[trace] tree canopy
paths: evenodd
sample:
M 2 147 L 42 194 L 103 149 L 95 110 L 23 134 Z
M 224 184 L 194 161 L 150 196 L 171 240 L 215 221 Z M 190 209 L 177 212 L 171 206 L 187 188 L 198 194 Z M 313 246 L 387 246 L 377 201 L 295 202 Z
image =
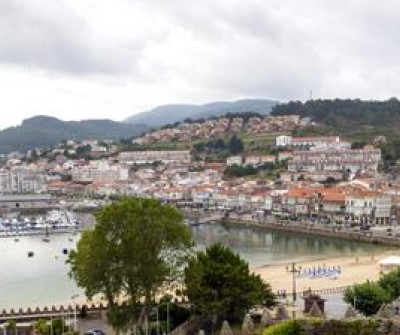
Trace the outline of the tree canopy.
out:
M 370 140 L 379 135 L 384 135 L 391 139 L 396 139 L 400 134 L 400 101 L 394 97 L 385 101 L 365 101 L 358 99 L 322 99 L 310 100 L 306 102 L 294 101 L 273 106 L 271 114 L 275 116 L 280 115 L 289 115 L 294 114 L 303 117 L 309 117 L 318 124 L 319 128 L 322 132 L 317 132 L 318 135 L 332 133 L 347 136 L 352 139 L 358 139 L 359 141 Z M 300 131 L 296 136 L 312 135 L 317 128 L 311 127 Z
M 235 135 L 234 135 L 230 138 L 229 142 L 228 147 L 229 145 L 229 152 L 232 154 L 236 154 L 241 153 L 244 149 L 244 145 L 241 139 L 239 138 Z
M 154 199 L 132 198 L 127 198 L 102 208 L 95 215 L 97 223 L 94 230 L 85 231 L 77 245 L 77 250 L 70 253 L 69 261 L 71 268 L 71 273 L 80 287 L 84 288 L 87 296 L 91 297 L 97 294 L 103 294 L 110 306 L 109 319 L 112 325 L 119 330 L 125 330 L 142 323 L 148 311 L 149 303 L 159 289 L 179 279 L 191 250 L 192 242 L 190 232 L 182 222 L 183 218 L 180 212 L 173 207 L 164 205 Z M 122 305 L 118 304 L 122 297 L 124 302 Z
M 275 304 L 275 298 L 269 285 L 263 282 L 261 277 L 250 272 L 248 263 L 242 259 L 239 255 L 234 253 L 228 248 L 219 243 L 206 248 L 206 251 L 201 251 L 197 253 L 196 257 L 191 260 L 185 271 L 185 278 L 186 294 L 197 310 L 203 315 L 208 317 L 215 316 L 219 316 L 231 321 L 241 320 L 246 310 L 251 307 L 257 304 L 261 304 L 268 307 Z
M 367 316 L 370 316 L 376 314 L 383 303 L 386 303 L 390 301 L 389 293 L 383 289 L 379 284 L 368 281 L 361 284 L 356 284 L 352 287 L 347 289 L 344 295 L 344 301 L 354 306 L 354 308 L 358 310 Z
M 358 310 L 367 315 L 375 315 L 383 303 L 387 303 L 394 300 L 400 296 L 400 267 L 399 267 L 381 276 L 377 282 L 372 282 L 368 281 L 361 284 L 357 284 L 346 290 L 344 297 L 345 301 L 351 304 Z

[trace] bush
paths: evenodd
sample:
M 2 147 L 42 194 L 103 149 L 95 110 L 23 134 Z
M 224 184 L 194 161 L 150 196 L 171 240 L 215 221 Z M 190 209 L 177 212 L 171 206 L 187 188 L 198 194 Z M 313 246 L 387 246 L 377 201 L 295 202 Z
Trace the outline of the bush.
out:
M 301 335 L 305 334 L 302 330 L 299 322 L 295 320 L 289 320 L 270 327 L 264 331 L 263 335 Z
M 263 335 L 309 335 L 313 334 L 324 335 L 371 335 L 386 334 L 386 332 L 379 332 L 380 324 L 377 320 L 370 319 L 364 320 L 334 320 L 312 319 L 301 319 L 299 320 L 291 320 L 273 326 L 267 329 L 263 333 Z
M 360 311 L 367 316 L 370 316 L 376 314 L 382 304 L 390 301 L 390 296 L 386 290 L 382 288 L 379 284 L 367 281 L 367 282 L 361 284 L 357 284 L 352 287 L 347 289 L 344 294 L 344 301 L 348 303 L 353 305 L 356 309 Z

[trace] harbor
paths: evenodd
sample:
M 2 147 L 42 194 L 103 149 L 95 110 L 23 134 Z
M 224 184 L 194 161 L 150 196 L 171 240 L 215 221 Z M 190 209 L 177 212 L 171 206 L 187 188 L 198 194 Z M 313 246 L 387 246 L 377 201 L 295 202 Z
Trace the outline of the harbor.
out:
M 18 213 L 14 213 L 2 216 L 0 219 L 0 237 L 4 238 L 7 237 L 16 237 L 34 235 L 44 235 L 47 237 L 52 234 L 69 233 L 74 234 L 82 229 L 82 222 L 74 212 L 63 209 L 53 209 L 41 215 L 22 215 Z

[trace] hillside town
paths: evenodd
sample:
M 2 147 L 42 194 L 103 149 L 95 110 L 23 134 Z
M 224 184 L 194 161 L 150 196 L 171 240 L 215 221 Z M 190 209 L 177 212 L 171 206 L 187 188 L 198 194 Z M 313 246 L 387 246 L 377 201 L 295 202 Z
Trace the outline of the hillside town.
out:
M 287 116 L 262 116 L 252 117 L 245 119 L 242 117 L 222 117 L 218 119 L 213 119 L 203 120 L 202 122 L 196 121 L 185 122 L 181 123 L 176 126 L 165 127 L 165 129 L 151 131 L 144 135 L 135 139 L 134 142 L 138 144 L 159 143 L 174 141 L 181 142 L 190 141 L 207 138 L 217 138 L 226 133 L 235 133 L 244 132 L 248 134 L 257 134 L 286 131 L 289 132 L 299 127 L 303 127 L 311 123 L 310 119 L 306 118 L 301 118 L 297 115 L 289 115 Z
M 0 225 L 0 335 L 400 335 L 400 76 L 398 32 L 400 1 L 241 1 L 140 1 L 16 0 L 0 2 Z
M 3 166 L 0 171 L 0 192 L 5 195 L 26 194 L 47 194 L 58 197 L 74 195 L 83 198 L 103 199 L 128 195 L 132 196 L 156 198 L 183 208 L 255 215 L 262 217 L 269 215 L 280 217 L 321 219 L 336 223 L 347 223 L 357 225 L 396 225 L 398 218 L 398 205 L 400 201 L 399 180 L 380 172 L 381 158 L 380 149 L 368 144 L 361 148 L 353 149 L 351 143 L 337 136 L 315 137 L 294 137 L 286 135 L 278 135 L 275 140 L 276 152 L 261 154 L 243 152 L 234 156 L 228 156 L 225 161 L 211 162 L 194 160 L 190 150 L 158 151 L 118 151 L 117 144 L 94 141 L 65 141 L 56 148 L 42 152 L 38 149 L 24 154 L 13 152 L 3 159 Z M 259 173 L 238 177 L 226 177 L 226 169 L 245 169 L 250 167 L 274 169 L 279 172 L 272 176 L 261 169 Z M 288 117 L 281 120 L 284 125 L 299 122 L 298 118 Z

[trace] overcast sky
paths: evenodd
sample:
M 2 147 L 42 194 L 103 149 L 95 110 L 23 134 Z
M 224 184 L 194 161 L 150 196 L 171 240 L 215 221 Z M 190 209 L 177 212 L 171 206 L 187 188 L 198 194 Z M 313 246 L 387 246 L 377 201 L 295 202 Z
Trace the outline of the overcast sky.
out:
M 133 114 L 161 104 L 178 103 L 200 103 L 218 100 L 232 100 L 245 97 L 263 97 L 283 100 L 296 99 L 305 100 L 311 88 L 315 97 L 358 97 L 368 99 L 386 99 L 399 94 L 400 82 L 400 1 L 394 0 L 121 0 L 0 0 L 0 128 L 20 123 L 24 118 L 39 114 L 50 115 L 64 119 L 110 118 L 120 120 Z

